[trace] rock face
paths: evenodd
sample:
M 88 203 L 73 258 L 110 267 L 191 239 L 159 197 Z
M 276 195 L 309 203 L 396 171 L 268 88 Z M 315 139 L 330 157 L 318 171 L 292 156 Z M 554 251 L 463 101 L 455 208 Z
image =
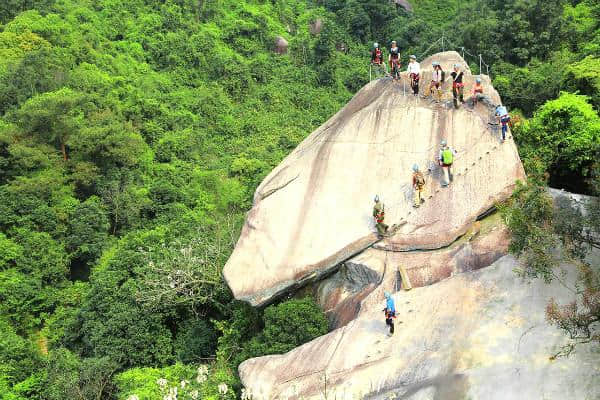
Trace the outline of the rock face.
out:
M 514 399 L 583 400 L 600 398 L 600 370 L 592 347 L 588 345 L 579 346 L 569 358 L 550 359 L 568 340 L 564 334 L 545 322 L 545 306 L 552 296 L 564 304 L 572 299 L 572 293 L 559 283 L 548 285 L 541 281 L 525 282 L 512 271 L 519 265 L 511 256 L 504 256 L 489 267 L 451 277 L 433 285 L 394 294 L 397 312 L 395 336 L 387 337 L 382 313 L 383 285 L 376 288 L 364 301 L 358 317 L 345 326 L 285 354 L 246 360 L 239 369 L 243 384 L 254 393 L 255 399 L 319 398 L 356 399 L 389 399 L 422 400 L 429 399 L 458 400 L 467 399 L 510 400 Z M 573 268 L 565 265 L 567 281 L 573 281 L 575 274 Z
M 262 306 L 285 292 L 331 273 L 341 263 L 376 243 L 379 250 L 391 252 L 445 247 L 466 232 L 478 216 L 511 193 L 516 180 L 524 178 L 524 172 L 514 143 L 510 140 L 500 144 L 499 132 L 489 126 L 491 110 L 481 103 L 474 109 L 466 105 L 455 111 L 451 105 L 451 85 L 446 83 L 443 104 L 432 104 L 430 100 L 410 95 L 407 77 L 404 73 L 400 84 L 384 78 L 372 82 L 359 91 L 347 105 L 308 137 L 276 168 L 268 175 L 257 189 L 253 204 L 235 249 L 224 269 L 224 276 L 235 297 Z M 385 204 L 387 224 L 405 223 L 394 236 L 380 242 L 376 235 L 371 211 L 375 194 L 379 194 Z M 448 72 L 453 63 L 465 65 L 466 94 L 475 80 L 458 53 L 446 51 L 422 62 L 422 92 L 431 75 L 431 61 L 435 58 Z M 449 188 L 440 188 L 441 171 L 435 164 L 442 138 L 458 151 L 453 168 L 454 180 Z M 415 162 L 427 172 L 427 202 L 417 210 L 412 208 L 411 167 Z M 485 75 L 483 80 L 486 93 L 496 104 L 501 101 Z
M 361 310 L 363 301 L 378 285 L 390 292 L 395 292 L 401 289 L 401 279 L 398 266 L 404 267 L 413 288 L 427 286 L 459 273 L 476 270 L 488 266 L 508 253 L 509 234 L 497 213 L 481 221 L 475 222 L 465 235 L 448 247 L 434 251 L 390 252 L 383 249 L 371 248 L 345 262 L 338 273 L 316 284 L 315 296 L 328 316 L 332 329 L 344 326 L 355 318 Z

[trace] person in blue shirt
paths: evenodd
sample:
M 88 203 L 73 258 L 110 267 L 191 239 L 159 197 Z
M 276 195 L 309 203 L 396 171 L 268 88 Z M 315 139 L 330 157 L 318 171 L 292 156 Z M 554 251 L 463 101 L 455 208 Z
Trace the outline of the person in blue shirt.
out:
M 383 311 L 385 312 L 386 321 L 386 325 L 389 326 L 389 336 L 393 335 L 394 331 L 394 327 L 393 318 L 395 318 L 395 306 L 394 301 L 389 292 L 385 292 L 384 295 L 386 299 L 386 306 Z
M 507 109 L 506 107 L 502 105 L 498 105 L 496 108 L 495 112 L 495 116 L 497 116 L 502 126 L 502 140 L 504 143 L 505 139 L 507 130 L 508 126 L 507 126 L 510 120 L 510 115 L 509 117 Z

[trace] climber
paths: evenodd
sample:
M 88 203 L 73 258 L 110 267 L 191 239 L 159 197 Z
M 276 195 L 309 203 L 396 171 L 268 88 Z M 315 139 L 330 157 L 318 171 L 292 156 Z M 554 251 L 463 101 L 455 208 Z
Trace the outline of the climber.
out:
M 451 167 L 453 163 L 454 157 L 457 153 L 456 151 L 448 146 L 446 140 L 441 140 L 441 148 L 439 153 L 438 162 L 441 167 L 442 167 L 444 175 L 444 179 L 442 183 L 442 187 L 447 187 L 452 179 Z
M 453 81 L 452 88 L 453 86 L 453 97 L 454 107 L 457 108 L 459 107 L 458 101 L 464 103 L 463 93 L 464 89 L 464 85 L 463 81 L 464 73 L 460 69 L 460 64 L 454 64 L 454 70 L 451 74 Z
M 502 141 L 504 142 L 505 139 L 508 126 L 507 126 L 510 121 L 510 117 L 509 115 L 506 107 L 502 105 L 497 105 L 496 109 L 495 110 L 495 116 L 497 116 L 502 126 Z
M 478 77 L 475 79 L 475 83 L 472 90 L 473 107 L 475 107 L 477 104 L 480 97 L 480 96 L 483 97 L 483 87 L 482 83 L 481 78 Z
M 437 102 L 441 101 L 442 90 L 442 86 L 445 80 L 445 73 L 442 68 L 438 61 L 432 62 L 433 69 L 431 82 L 428 88 L 427 92 L 432 94 L 432 98 L 435 95 L 431 92 L 434 90 L 436 91 L 435 96 Z M 426 96 L 428 95 L 426 92 Z
M 387 73 L 385 65 L 383 61 L 383 52 L 376 41 L 373 45 L 373 49 L 371 52 L 371 66 L 375 68 L 376 72 L 376 76 L 378 77 Z
M 388 61 L 390 65 L 390 69 L 393 79 L 396 80 L 400 79 L 400 51 L 396 44 L 396 40 L 391 42 L 391 47 L 389 51 Z
M 374 199 L 375 204 L 373 208 L 373 216 L 376 222 L 376 226 L 379 236 L 382 237 L 387 233 L 388 229 L 388 225 L 385 224 L 384 221 L 385 216 L 384 205 L 380 200 L 377 194 Z
M 423 174 L 419 169 L 418 164 L 413 164 L 413 173 L 412 182 L 414 190 L 414 202 L 413 206 L 416 208 L 420 207 L 421 203 L 425 201 L 424 191 L 425 183 L 425 178 Z
M 414 95 L 417 96 L 419 92 L 420 67 L 420 64 L 416 60 L 416 55 L 410 55 L 410 61 L 407 68 L 408 73 L 410 78 L 411 86 Z
M 389 336 L 393 335 L 394 331 L 394 327 L 393 318 L 395 318 L 395 306 L 394 301 L 389 292 L 385 292 L 384 295 L 386 300 L 386 304 L 383 310 L 385 314 L 386 321 L 386 325 L 389 326 Z

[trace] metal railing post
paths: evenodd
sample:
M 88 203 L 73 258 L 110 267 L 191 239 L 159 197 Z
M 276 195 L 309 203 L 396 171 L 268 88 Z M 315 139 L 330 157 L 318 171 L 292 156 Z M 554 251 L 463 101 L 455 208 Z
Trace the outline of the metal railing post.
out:
M 479 54 L 479 74 L 483 73 L 482 72 L 482 56 L 483 55 Z
M 445 51 L 444 40 L 444 35 L 442 35 L 441 41 L 442 47 L 442 51 Z

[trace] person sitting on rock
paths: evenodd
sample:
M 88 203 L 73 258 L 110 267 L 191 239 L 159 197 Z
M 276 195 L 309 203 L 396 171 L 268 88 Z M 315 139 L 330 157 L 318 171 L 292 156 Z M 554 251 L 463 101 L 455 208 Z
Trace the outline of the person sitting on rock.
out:
M 391 42 L 391 47 L 389 51 L 388 61 L 390 65 L 390 69 L 393 79 L 396 80 L 400 78 L 400 51 L 396 44 L 396 40 Z
M 413 174 L 412 181 L 414 192 L 414 202 L 413 206 L 416 208 L 420 207 L 421 203 L 425 201 L 424 197 L 425 179 L 424 175 L 419 169 L 418 164 L 413 164 Z
M 439 153 L 438 162 L 442 168 L 444 176 L 442 183 L 442 187 L 447 187 L 452 180 L 451 165 L 452 167 L 454 156 L 458 153 L 450 147 L 449 147 L 446 140 L 441 140 L 441 148 Z
M 410 55 L 410 61 L 407 68 L 407 72 L 408 72 L 414 96 L 417 96 L 419 92 L 420 67 L 420 64 L 416 60 L 416 55 Z
M 389 328 L 389 332 L 388 336 L 392 336 L 394 333 L 394 325 L 393 318 L 395 318 L 395 306 L 393 298 L 389 292 L 385 292 L 384 295 L 386 300 L 386 304 L 384 309 L 386 324 Z
M 502 126 L 502 140 L 504 143 L 505 139 L 509 121 L 511 120 L 509 115 L 506 107 L 502 105 L 498 105 L 495 110 L 495 116 L 497 116 Z
M 459 107 L 458 101 L 464 104 L 464 99 L 463 95 L 464 89 L 464 85 L 463 81 L 464 73 L 460 69 L 460 64 L 454 64 L 454 70 L 451 74 L 453 81 L 452 85 L 453 91 L 453 100 L 455 108 Z
M 373 216 L 376 222 L 376 226 L 379 236 L 382 237 L 387 233 L 388 229 L 388 225 L 385 224 L 384 221 L 385 216 L 384 205 L 380 200 L 378 195 L 376 195 L 374 200 L 375 204 L 373 208 Z
M 436 97 L 434 98 L 437 102 L 441 101 L 442 91 L 442 86 L 445 80 L 445 73 L 442 69 L 440 63 L 435 61 L 431 63 L 433 67 L 431 82 L 428 88 L 427 92 L 433 94 L 431 95 Z

